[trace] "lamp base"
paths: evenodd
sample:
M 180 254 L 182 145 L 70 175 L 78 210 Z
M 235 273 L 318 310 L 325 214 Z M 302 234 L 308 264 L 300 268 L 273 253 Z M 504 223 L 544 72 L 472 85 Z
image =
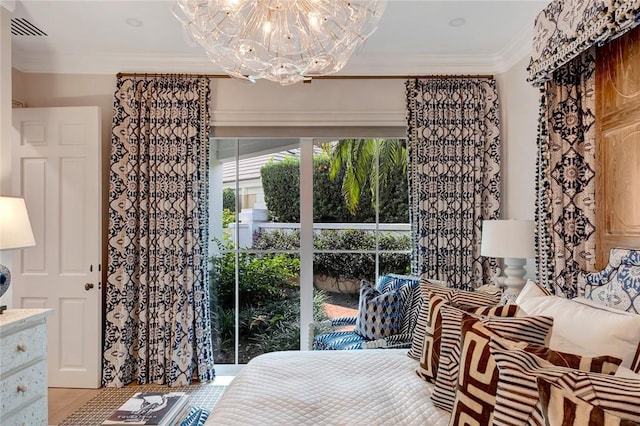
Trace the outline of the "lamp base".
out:
M 503 304 L 514 302 L 527 281 L 523 278 L 527 272 L 524 268 L 527 259 L 514 258 L 505 258 L 504 260 L 506 277 L 504 280 L 505 290 L 504 290 L 501 302 Z

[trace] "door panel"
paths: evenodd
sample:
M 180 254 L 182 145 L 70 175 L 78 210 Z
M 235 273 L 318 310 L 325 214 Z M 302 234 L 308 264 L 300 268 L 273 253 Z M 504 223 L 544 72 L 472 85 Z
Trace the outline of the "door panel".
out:
M 596 57 L 596 122 L 598 134 L 596 146 L 596 251 L 596 265 L 599 270 L 607 264 L 610 248 L 640 248 L 640 124 L 640 52 L 640 28 L 636 28 L 598 49 Z
M 15 306 L 53 308 L 55 313 L 48 318 L 48 339 L 49 387 L 98 388 L 101 380 L 101 365 L 102 307 L 100 285 L 101 240 L 100 189 L 100 110 L 96 107 L 74 107 L 70 108 L 37 108 L 15 109 L 13 113 L 13 147 L 14 193 L 24 197 L 28 208 L 37 246 L 19 251 L 14 258 L 15 284 L 12 288 Z

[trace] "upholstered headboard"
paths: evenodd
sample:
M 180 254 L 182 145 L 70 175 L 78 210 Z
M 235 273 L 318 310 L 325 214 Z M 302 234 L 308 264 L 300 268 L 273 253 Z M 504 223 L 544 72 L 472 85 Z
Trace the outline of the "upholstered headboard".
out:
M 610 307 L 638 314 L 640 310 L 640 258 L 640 250 L 635 250 L 615 248 L 611 249 L 608 263 L 602 271 L 582 274 L 579 278 L 578 286 L 580 295 L 604 305 Z

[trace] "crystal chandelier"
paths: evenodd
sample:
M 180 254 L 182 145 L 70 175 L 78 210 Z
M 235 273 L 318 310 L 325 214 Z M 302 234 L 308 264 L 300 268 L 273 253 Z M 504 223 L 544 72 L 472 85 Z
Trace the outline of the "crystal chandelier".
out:
M 178 0 L 173 14 L 181 21 L 192 38 L 204 48 L 210 60 L 231 76 L 253 81 L 263 78 L 285 85 L 296 83 L 306 78 L 334 73 L 343 68 L 352 54 L 375 30 L 386 5 L 386 0 Z

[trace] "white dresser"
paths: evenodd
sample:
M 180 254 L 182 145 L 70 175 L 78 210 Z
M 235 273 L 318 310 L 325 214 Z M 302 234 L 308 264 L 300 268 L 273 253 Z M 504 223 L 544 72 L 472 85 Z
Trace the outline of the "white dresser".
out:
M 47 345 L 46 318 L 52 311 L 48 309 L 9 309 L 0 315 L 0 424 L 4 426 L 27 425 L 39 426 L 48 424 L 47 388 Z

